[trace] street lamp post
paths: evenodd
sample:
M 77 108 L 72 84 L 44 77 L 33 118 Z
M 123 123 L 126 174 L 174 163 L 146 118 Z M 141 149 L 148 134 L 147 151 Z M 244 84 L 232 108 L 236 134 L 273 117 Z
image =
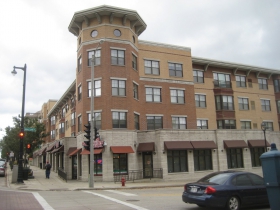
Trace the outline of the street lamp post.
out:
M 264 134 L 265 148 L 265 152 L 267 152 L 267 148 L 266 139 L 266 128 L 267 130 L 266 125 L 263 121 L 261 124 L 261 129 L 263 130 Z
M 26 73 L 27 67 L 25 63 L 24 67 L 18 67 L 14 66 L 13 69 L 13 70 L 11 73 L 14 75 L 18 74 L 17 73 L 15 69 L 20 69 L 24 71 L 23 86 L 22 106 L 21 121 L 21 133 L 25 132 L 24 131 L 24 114 L 25 102 L 25 98 L 26 80 Z M 22 163 L 23 159 L 23 140 L 24 136 L 22 137 L 20 137 L 20 147 L 19 151 L 18 168 L 18 174 L 17 183 L 24 183 L 23 180 L 23 167 Z
M 93 134 L 94 128 L 94 62 L 96 50 L 98 49 L 99 45 L 103 43 L 105 41 L 101 39 L 98 44 L 94 51 L 93 56 L 92 54 L 91 65 L 91 129 L 90 146 L 90 176 L 89 187 L 93 188 L 94 186 L 94 180 L 93 176 L 94 168 L 94 148 L 93 141 L 94 143 L 93 137 L 94 139 L 94 132 Z

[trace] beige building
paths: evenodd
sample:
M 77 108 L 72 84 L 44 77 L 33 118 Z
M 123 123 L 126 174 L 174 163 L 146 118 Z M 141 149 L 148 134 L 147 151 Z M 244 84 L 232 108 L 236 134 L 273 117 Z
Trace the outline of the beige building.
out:
M 117 180 L 122 176 L 127 176 L 127 179 L 162 178 L 166 180 L 182 179 L 192 180 L 214 171 L 233 169 L 251 171 L 259 174 L 262 172 L 259 157 L 273 142 L 280 148 L 279 129 L 279 118 L 280 98 L 279 91 L 280 71 L 278 70 L 195 57 L 191 53 L 191 48 L 141 40 L 137 39 L 146 30 L 146 24 L 136 11 L 108 6 L 100 6 L 75 13 L 68 28 L 71 33 L 77 37 L 77 59 L 76 78 L 62 96 L 55 104 L 47 103 L 43 105 L 41 113 L 50 135 L 41 149 L 34 153 L 34 162 L 39 168 L 48 160 L 52 163 L 54 172 L 68 179 L 88 180 L 90 159 L 85 136 L 85 126 L 91 119 L 91 59 L 94 54 L 94 125 L 98 130 L 100 137 L 94 141 L 94 169 L 95 181 L 110 181 Z M 261 126 L 263 122 L 267 131 L 262 131 Z M 94 137 L 94 130 L 90 133 Z

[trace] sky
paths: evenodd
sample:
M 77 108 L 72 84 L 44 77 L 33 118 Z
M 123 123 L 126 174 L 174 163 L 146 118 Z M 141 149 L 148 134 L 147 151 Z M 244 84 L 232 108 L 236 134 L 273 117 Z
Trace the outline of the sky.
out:
M 147 25 L 146 30 L 140 35 L 139 40 L 150 41 L 187 47 L 191 48 L 192 56 L 256 66 L 280 70 L 280 0 L 131 0 L 127 1 L 121 0 L 50 0 L 46 1 L 32 0 L 11 0 L 7 1 L 0 1 L 0 73 L 0 140 L 5 134 L 4 130 L 8 126 L 13 126 L 13 117 L 21 114 L 23 82 L 23 71 L 18 68 L 16 77 L 12 75 L 13 66 L 22 67 L 27 64 L 25 112 L 34 113 L 41 110 L 42 105 L 50 99 L 59 99 L 75 79 L 76 61 L 76 46 L 77 38 L 68 31 L 68 27 L 75 12 L 102 5 L 107 5 L 129 9 L 137 11 Z

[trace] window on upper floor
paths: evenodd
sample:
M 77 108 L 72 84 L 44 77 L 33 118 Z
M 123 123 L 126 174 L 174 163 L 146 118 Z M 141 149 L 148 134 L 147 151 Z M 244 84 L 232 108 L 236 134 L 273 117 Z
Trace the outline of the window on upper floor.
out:
M 241 129 L 251 129 L 251 121 L 242 121 L 240 122 L 241 124 Z
M 138 114 L 134 113 L 134 120 L 135 130 L 140 130 L 139 116 Z
M 138 100 L 139 99 L 138 92 L 138 85 L 134 83 L 133 84 L 133 97 Z
M 117 80 L 113 79 L 112 82 L 112 95 L 115 96 L 126 96 L 126 81 L 124 80 Z
M 268 88 L 267 79 L 263 78 L 258 78 L 259 89 L 267 90 Z
M 78 132 L 82 131 L 82 117 L 80 116 L 78 116 Z
M 274 130 L 273 127 L 273 122 L 262 121 L 264 122 L 262 123 L 265 123 L 266 130 L 274 131 L 272 130 Z
M 94 89 L 93 93 L 94 91 L 94 95 L 95 97 L 97 96 L 101 96 L 101 80 L 94 80 Z M 91 81 L 89 81 L 88 84 L 88 97 L 91 97 Z
M 175 89 L 171 89 L 170 91 L 171 99 L 171 103 L 184 104 L 185 102 L 185 91 L 183 90 Z
M 137 70 L 137 58 L 133 53 L 132 55 L 132 68 L 136 70 Z
M 195 99 L 196 107 L 200 107 L 205 108 L 206 106 L 206 95 L 200 94 L 195 94 Z
M 112 112 L 112 120 L 113 128 L 127 128 L 127 113 L 125 112 L 114 112 L 116 111 Z
M 55 116 L 52 116 L 51 119 L 51 125 L 55 125 L 55 120 L 56 122 Z
M 66 110 L 66 108 L 62 108 L 62 113 L 61 118 L 65 118 Z
M 101 129 L 101 112 L 94 112 L 94 128 L 95 126 L 98 130 Z M 91 114 L 89 113 L 87 114 L 88 120 L 88 122 L 91 122 Z
M 236 80 L 236 86 L 239 87 L 246 87 L 246 76 L 235 75 L 237 76 L 235 76 Z
M 277 80 L 274 80 L 274 90 L 275 92 L 279 92 L 280 90 L 280 80 L 279 79 L 275 79 Z
M 88 51 L 88 66 L 91 66 L 91 61 L 93 55 L 94 57 L 94 65 L 97 66 L 95 65 L 100 65 L 101 63 L 101 50 L 91 50 L 93 51 Z
M 56 133 L 55 135 L 55 130 L 51 130 L 51 139 L 55 139 Z
M 77 61 L 78 71 L 81 71 L 82 67 L 82 57 L 80 56 Z
M 217 120 L 217 125 L 218 129 L 236 129 L 236 120 Z
M 163 117 L 161 116 L 147 116 L 147 129 L 149 130 L 162 129 L 163 127 Z
M 63 122 L 64 123 L 60 123 L 59 126 L 59 133 L 61 134 L 65 133 L 65 123 Z
M 161 102 L 161 88 L 147 87 L 146 88 L 146 101 L 149 102 Z
M 261 99 L 262 112 L 263 111 L 271 111 L 270 100 L 265 99 Z
M 208 120 L 201 119 L 197 119 L 197 129 L 208 129 Z
M 196 83 L 204 83 L 204 72 L 199 70 L 193 70 L 193 81 Z
M 172 117 L 172 128 L 175 129 L 187 129 L 187 126 L 186 117 Z
M 159 75 L 160 74 L 159 61 L 147 60 L 144 61 L 145 69 L 145 74 Z
M 231 88 L 230 74 L 229 76 L 229 74 L 219 73 L 213 73 L 214 81 L 214 86 L 216 87 L 227 88 Z
M 123 50 L 111 49 L 111 64 L 114 65 L 125 65 L 125 51 Z
M 75 112 L 71 113 L 71 126 L 74 126 L 75 124 Z
M 82 87 L 80 84 L 78 87 L 78 100 L 79 102 L 82 98 Z
M 249 103 L 248 98 L 244 98 L 238 97 L 239 110 L 249 110 Z
M 182 64 L 174 63 L 168 63 L 169 71 L 169 76 L 179 77 L 183 77 L 183 69 L 182 65 L 183 66 Z
M 234 110 L 233 96 L 224 96 L 218 95 L 220 96 L 215 96 L 216 104 L 216 110 Z
M 280 112 L 280 100 L 277 100 L 276 103 L 277 111 L 279 115 Z

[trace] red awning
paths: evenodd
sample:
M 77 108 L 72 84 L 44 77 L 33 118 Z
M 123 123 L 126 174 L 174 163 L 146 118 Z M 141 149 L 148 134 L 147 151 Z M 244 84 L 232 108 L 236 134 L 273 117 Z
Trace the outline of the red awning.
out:
M 215 142 L 213 141 L 191 141 L 191 143 L 194 149 L 216 149 L 218 148 Z
M 67 152 L 68 157 L 69 155 L 69 154 L 76 150 L 78 148 L 76 147 L 70 147 Z
M 49 146 L 47 150 L 45 151 L 47 152 L 51 152 L 53 150 L 55 145 L 54 144 L 50 146 Z
M 79 154 L 84 155 L 90 155 L 90 151 L 85 149 Z M 97 154 L 101 154 L 103 149 L 94 149 L 94 155 Z
M 58 148 L 54 149 L 51 153 L 61 152 L 64 151 L 64 145 L 63 145 Z
M 191 141 L 164 141 L 164 148 L 167 150 L 182 150 L 193 149 L 193 147 L 190 142 Z
M 244 140 L 224 140 L 224 148 L 228 149 L 233 148 L 247 148 L 248 146 Z
M 155 144 L 154 142 L 151 142 L 147 143 L 139 143 L 137 150 L 137 152 L 148 152 L 155 151 Z
M 46 152 L 46 147 L 42 149 L 41 149 L 39 153 L 39 156 L 44 155 Z
M 113 154 L 114 153 L 134 153 L 134 152 L 131 146 L 111 146 L 110 148 Z
M 81 150 L 83 149 L 81 148 L 79 148 L 75 150 L 70 153 L 69 152 L 69 156 L 71 156 L 75 155 Z
M 248 140 L 248 144 L 250 148 L 259 147 L 266 147 L 264 146 L 270 147 L 270 143 L 267 141 L 266 140 L 266 144 L 265 146 L 265 141 L 263 140 Z

